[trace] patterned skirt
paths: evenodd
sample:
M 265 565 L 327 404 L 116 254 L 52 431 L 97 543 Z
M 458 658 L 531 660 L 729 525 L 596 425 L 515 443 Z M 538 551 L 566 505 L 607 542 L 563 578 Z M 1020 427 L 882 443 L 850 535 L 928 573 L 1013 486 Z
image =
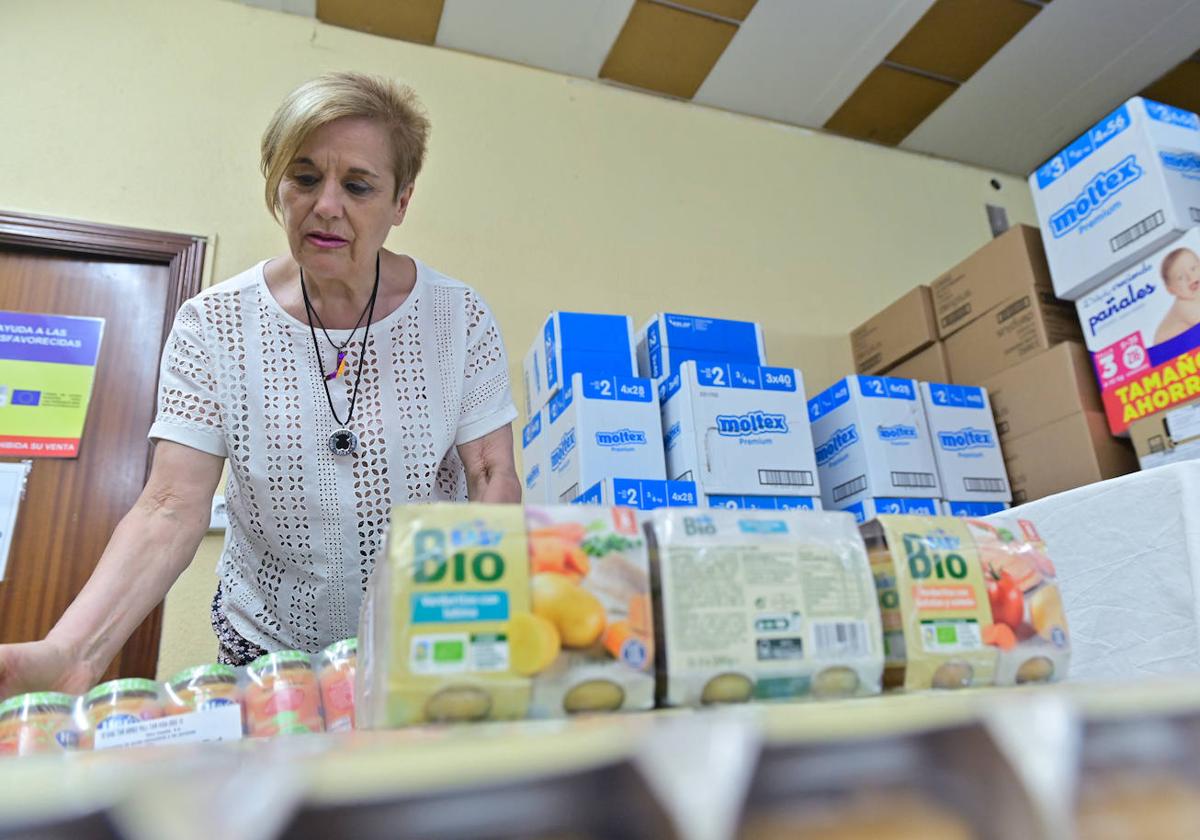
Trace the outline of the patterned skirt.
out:
M 211 624 L 218 640 L 218 649 L 217 662 L 233 666 L 245 666 L 268 651 L 247 640 L 234 629 L 224 614 L 221 588 L 219 584 L 213 599 L 211 613 Z

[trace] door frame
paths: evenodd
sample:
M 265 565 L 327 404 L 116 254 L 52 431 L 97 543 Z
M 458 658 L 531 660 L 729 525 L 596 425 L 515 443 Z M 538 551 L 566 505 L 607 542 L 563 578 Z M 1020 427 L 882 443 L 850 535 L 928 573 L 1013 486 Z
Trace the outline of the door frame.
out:
M 177 312 L 183 303 L 200 292 L 207 241 L 205 237 L 102 224 L 5 210 L 0 209 L 0 244 L 42 251 L 79 253 L 101 257 L 125 257 L 167 266 L 169 275 L 160 354 L 167 340 Z M 122 649 L 115 664 L 121 674 L 153 676 L 156 670 L 162 622 L 162 604 L 155 608 Z M 147 440 L 145 474 L 148 479 L 151 465 L 152 446 Z

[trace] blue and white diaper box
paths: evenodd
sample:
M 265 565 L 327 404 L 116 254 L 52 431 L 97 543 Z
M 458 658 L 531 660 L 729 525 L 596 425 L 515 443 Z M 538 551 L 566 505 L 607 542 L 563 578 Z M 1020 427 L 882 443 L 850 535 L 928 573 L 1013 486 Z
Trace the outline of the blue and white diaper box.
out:
M 1105 279 L 1157 249 L 1188 227 L 1200 225 L 1200 118 L 1196 114 L 1136 96 L 1113 111 L 1029 176 L 1056 296 L 1074 302 Z
M 927 498 L 869 497 L 844 507 L 843 510 L 854 515 L 857 523 L 862 524 L 881 515 L 925 515 L 929 516 L 940 515 L 943 509 L 941 500 Z
M 641 375 L 658 381 L 677 372 L 682 362 L 689 360 L 711 361 L 721 363 L 761 365 L 766 363 L 761 327 L 753 322 L 666 313 L 656 314 L 637 335 L 637 361 Z
M 549 472 L 549 497 L 552 502 L 571 502 L 592 486 L 606 478 L 666 480 L 661 421 L 657 396 L 650 380 L 642 378 L 574 373 L 569 382 L 552 397 L 548 405 L 549 435 L 547 440 Z
M 952 507 L 958 506 L 967 511 L 972 503 L 1011 503 L 1012 496 L 987 391 L 981 387 L 921 382 L 919 387 L 932 442 L 943 497 Z
M 532 418 L 522 429 L 522 470 L 523 498 L 526 502 L 542 504 L 550 503 L 548 475 L 549 471 L 547 441 L 549 434 L 549 423 L 547 409 L 543 408 L 533 414 Z
M 605 478 L 590 487 L 573 501 L 578 504 L 595 504 L 609 506 L 617 505 L 645 511 L 666 507 L 699 507 L 699 497 L 694 483 L 686 481 L 616 478 Z
M 972 518 L 981 518 L 1009 509 L 1009 504 L 1001 502 L 956 502 L 944 500 L 940 502 L 942 515 Z
M 523 359 L 523 370 L 526 416 L 531 416 L 579 372 L 631 377 L 638 375 L 632 320 L 629 316 L 591 313 L 551 312 Z
M 942 496 L 924 411 L 915 381 L 908 379 L 858 375 L 846 377 L 809 401 L 808 408 L 823 503 L 826 510 L 848 510 L 858 503 L 873 500 L 908 499 L 936 500 Z M 868 517 L 877 511 L 863 511 Z M 931 500 L 930 509 L 936 512 Z
M 709 505 L 726 507 L 817 508 L 812 499 L 821 497 L 802 375 L 797 369 L 688 360 L 659 385 L 667 474 L 671 479 L 693 481 Z

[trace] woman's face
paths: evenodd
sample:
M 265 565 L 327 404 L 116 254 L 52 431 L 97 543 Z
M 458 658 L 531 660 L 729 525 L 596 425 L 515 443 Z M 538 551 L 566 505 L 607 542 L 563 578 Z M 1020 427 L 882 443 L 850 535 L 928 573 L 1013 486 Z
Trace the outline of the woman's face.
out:
M 316 129 L 306 139 L 287 168 L 278 190 L 284 224 L 292 254 L 305 271 L 313 276 L 346 279 L 356 274 L 373 272 L 376 256 L 391 228 L 403 220 L 412 191 L 411 184 L 396 197 L 391 151 L 385 131 L 375 122 L 365 118 L 341 118 Z
M 1180 300 L 1191 301 L 1200 299 L 1200 257 L 1190 249 L 1185 251 L 1177 257 L 1167 274 L 1166 283 L 1169 292 Z

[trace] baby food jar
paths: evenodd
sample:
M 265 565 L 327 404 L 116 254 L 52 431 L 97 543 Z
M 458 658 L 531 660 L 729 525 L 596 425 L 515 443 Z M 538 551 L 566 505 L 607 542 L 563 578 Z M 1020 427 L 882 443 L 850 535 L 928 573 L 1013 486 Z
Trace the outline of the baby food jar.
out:
M 23 756 L 38 753 L 58 752 L 77 749 L 79 737 L 73 718 L 74 696 L 52 692 L 38 692 L 16 696 L 0 704 L 0 756 L 7 755 Z
M 330 645 L 323 651 L 321 659 L 320 685 L 326 730 L 332 732 L 354 729 L 354 695 L 357 653 L 357 638 L 351 638 Z
M 233 667 L 222 664 L 206 664 L 187 669 L 175 675 L 168 684 L 169 702 L 167 714 L 182 714 L 190 712 L 203 711 L 230 705 L 240 705 L 240 695 L 237 684 L 237 673 Z
M 94 733 L 162 717 L 164 712 L 158 684 L 151 680 L 139 678 L 125 678 L 106 682 L 94 688 L 85 695 L 83 703 L 84 713 L 89 729 L 83 736 L 84 747 L 90 748 L 94 743 Z
M 248 733 L 252 738 L 323 731 L 320 701 L 320 688 L 308 654 L 298 651 L 282 651 L 263 655 L 254 661 L 247 667 L 247 675 L 250 681 L 245 690 L 245 710 Z

